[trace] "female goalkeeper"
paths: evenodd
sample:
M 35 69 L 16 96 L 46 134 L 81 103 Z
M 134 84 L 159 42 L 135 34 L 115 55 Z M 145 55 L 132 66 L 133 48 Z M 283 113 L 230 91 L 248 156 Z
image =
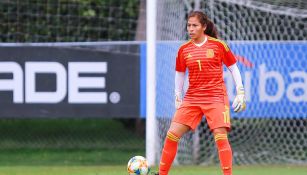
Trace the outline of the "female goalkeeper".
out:
M 203 13 L 199 11 L 194 11 L 189 14 L 187 24 L 187 30 L 191 40 L 182 45 L 179 49 L 176 60 L 175 91 L 175 105 L 177 110 L 173 118 L 165 140 L 159 167 L 159 175 L 167 175 L 177 152 L 178 142 L 183 135 L 190 130 L 195 130 L 204 115 L 213 134 L 218 151 L 221 167 L 224 175 L 232 175 L 232 150 L 227 135 L 230 129 L 230 124 L 229 103 L 223 78 L 223 64 L 226 65 L 232 74 L 236 87 L 237 94 L 232 105 L 235 112 L 244 111 L 246 106 L 244 90 L 241 77 L 240 72 L 236 64 L 236 59 L 233 54 L 225 43 L 217 38 L 217 31 L 211 20 Z M 186 69 L 188 69 L 189 87 L 183 99 L 182 92 Z

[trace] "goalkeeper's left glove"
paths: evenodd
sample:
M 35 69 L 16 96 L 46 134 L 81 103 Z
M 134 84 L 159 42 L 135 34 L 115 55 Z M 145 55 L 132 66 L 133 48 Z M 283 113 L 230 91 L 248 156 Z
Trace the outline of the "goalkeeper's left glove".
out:
M 242 86 L 237 88 L 236 87 L 237 93 L 237 94 L 233 102 L 232 106 L 235 112 L 240 112 L 244 110 L 245 110 L 246 106 L 245 92 L 243 87 Z

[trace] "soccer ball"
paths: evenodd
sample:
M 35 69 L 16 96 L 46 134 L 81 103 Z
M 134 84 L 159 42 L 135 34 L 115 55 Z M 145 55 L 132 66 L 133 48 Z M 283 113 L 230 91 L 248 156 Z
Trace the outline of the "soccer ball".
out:
M 130 175 L 148 175 L 149 173 L 149 168 L 148 163 L 146 159 L 147 158 L 145 158 L 141 156 L 136 156 L 132 157 L 129 161 L 127 166 L 127 170 L 129 174 Z

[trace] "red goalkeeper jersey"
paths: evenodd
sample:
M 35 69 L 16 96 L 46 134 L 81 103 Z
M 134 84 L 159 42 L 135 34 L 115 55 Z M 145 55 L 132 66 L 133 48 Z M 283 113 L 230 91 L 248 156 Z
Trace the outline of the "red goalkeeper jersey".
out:
M 228 94 L 226 94 L 226 89 L 223 77 L 223 62 L 227 67 L 236 63 L 236 59 L 232 52 L 231 52 L 229 48 L 223 41 L 207 36 L 208 40 L 200 47 L 196 46 L 191 40 L 183 45 L 179 48 L 176 60 L 176 71 L 185 72 L 188 68 L 189 76 L 189 86 L 183 101 L 187 101 L 191 103 L 205 103 L 224 102 L 224 96 Z

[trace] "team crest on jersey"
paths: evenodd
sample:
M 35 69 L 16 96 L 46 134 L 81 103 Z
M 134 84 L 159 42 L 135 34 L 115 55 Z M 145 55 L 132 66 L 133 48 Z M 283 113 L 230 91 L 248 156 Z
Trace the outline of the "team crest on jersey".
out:
M 214 53 L 213 49 L 207 49 L 206 53 L 206 57 L 209 58 L 213 58 L 214 57 Z
M 186 59 L 192 58 L 192 56 L 189 52 L 188 55 L 187 54 Z

